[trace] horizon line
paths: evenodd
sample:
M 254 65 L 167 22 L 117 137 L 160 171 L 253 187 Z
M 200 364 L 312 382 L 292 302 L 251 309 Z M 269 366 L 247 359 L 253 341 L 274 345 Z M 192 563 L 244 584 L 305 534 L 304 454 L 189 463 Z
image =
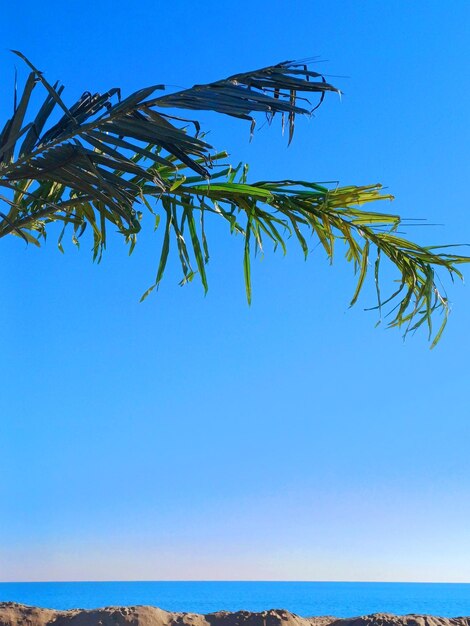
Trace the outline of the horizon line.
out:
M 390 581 L 384 580 L 300 580 L 262 579 L 226 579 L 222 580 L 206 579 L 128 579 L 103 580 L 82 579 L 78 580 L 30 580 L 8 581 L 0 581 L 0 584 L 77 584 L 89 583 L 91 584 L 128 583 L 231 583 L 265 583 L 270 584 L 274 583 L 311 584 L 448 584 L 452 585 L 457 584 L 470 584 L 470 581 L 453 581 L 397 580 Z

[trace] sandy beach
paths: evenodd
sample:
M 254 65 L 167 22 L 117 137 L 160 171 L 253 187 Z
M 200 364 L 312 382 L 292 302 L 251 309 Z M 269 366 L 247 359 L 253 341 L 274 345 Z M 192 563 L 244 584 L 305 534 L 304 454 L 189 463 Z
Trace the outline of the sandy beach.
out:
M 378 613 L 364 616 L 340 619 L 333 616 L 315 617 L 301 617 L 280 608 L 261 612 L 240 611 L 234 612 L 223 611 L 205 614 L 170 612 L 150 606 L 108 607 L 91 610 L 83 610 L 79 609 L 62 611 L 33 607 L 11 602 L 0 603 L 0 626 L 470 626 L 470 617 L 461 617 L 449 618 L 426 615 L 409 615 L 401 616 L 384 613 Z

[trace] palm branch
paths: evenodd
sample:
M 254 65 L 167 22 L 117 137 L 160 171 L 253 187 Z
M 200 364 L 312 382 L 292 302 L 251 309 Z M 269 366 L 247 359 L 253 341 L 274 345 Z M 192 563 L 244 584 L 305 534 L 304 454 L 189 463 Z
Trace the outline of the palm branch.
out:
M 70 107 L 62 99 L 63 85 L 51 85 L 44 76 L 23 54 L 16 52 L 31 69 L 20 97 L 15 93 L 13 113 L 0 134 L 0 200 L 5 208 L 0 213 L 0 237 L 12 234 L 38 246 L 53 222 L 63 224 L 57 241 L 61 250 L 64 231 L 70 227 L 75 244 L 88 226 L 93 233 L 93 257 L 99 260 L 106 245 L 107 229 L 111 226 L 121 234 L 133 250 L 145 210 L 155 215 L 157 225 L 163 215 L 163 243 L 155 283 L 144 295 L 144 299 L 162 280 L 171 246 L 175 246 L 181 265 L 184 284 L 198 275 L 207 291 L 206 266 L 210 256 L 203 222 L 209 214 L 226 220 L 230 232 L 239 235 L 243 243 L 243 263 L 247 300 L 251 301 L 251 257 L 268 242 L 285 252 L 287 239 L 295 238 L 307 258 L 312 236 L 323 247 L 326 257 L 333 262 L 335 242 L 344 242 L 347 260 L 351 262 L 358 277 L 351 304 L 355 304 L 369 269 L 373 268 L 378 308 L 391 305 L 389 326 L 405 326 L 405 333 L 426 323 L 431 337 L 433 319 L 438 312 L 444 314 L 432 345 L 439 340 L 449 312 L 449 303 L 436 284 L 436 270 L 442 267 L 452 276 L 462 277 L 457 265 L 470 261 L 468 257 L 448 253 L 445 248 L 420 246 L 398 234 L 399 216 L 362 209 L 364 204 L 391 198 L 379 185 L 338 187 L 297 180 L 247 182 L 246 168 L 219 165 L 229 155 L 216 152 L 200 134 L 199 122 L 186 120 L 167 113 L 169 109 L 209 110 L 250 121 L 253 130 L 256 113 L 264 113 L 270 122 L 278 113 L 292 140 L 296 114 L 308 115 L 323 102 L 326 93 L 340 91 L 303 63 L 286 62 L 169 94 L 157 95 L 164 87 L 158 84 L 138 91 L 123 99 L 117 87 L 103 94 L 86 93 Z M 399 285 L 389 297 L 382 300 L 379 287 L 379 268 L 384 257 L 398 270 Z M 37 111 L 30 100 L 37 85 L 43 88 L 44 98 Z M 313 104 L 306 96 L 318 99 Z

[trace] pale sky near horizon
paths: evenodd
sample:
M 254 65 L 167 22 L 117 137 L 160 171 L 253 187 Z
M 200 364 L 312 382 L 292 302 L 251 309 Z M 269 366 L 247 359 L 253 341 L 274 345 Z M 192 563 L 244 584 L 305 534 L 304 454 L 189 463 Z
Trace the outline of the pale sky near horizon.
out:
M 139 305 L 140 295 L 154 280 L 160 237 L 145 234 L 131 259 L 120 241 L 112 241 L 101 265 L 94 265 L 85 245 L 78 253 L 70 242 L 61 256 L 52 237 L 43 249 L 26 248 L 20 239 L 2 240 L 0 272 L 2 341 L 0 372 L 0 581 L 71 580 L 303 580 L 470 581 L 469 339 L 470 307 L 468 286 L 446 284 L 454 310 L 440 346 L 430 352 L 423 332 L 402 341 L 399 331 L 375 328 L 376 314 L 362 310 L 374 304 L 372 283 L 354 309 L 347 308 L 355 286 L 351 270 L 340 259 L 330 268 L 319 250 L 305 264 L 293 241 L 287 257 L 269 254 L 254 265 L 253 304 L 249 309 L 244 298 L 241 244 L 213 225 L 207 297 L 197 283 L 180 289 L 176 262 L 172 262 L 159 292 Z M 321 56 L 321 69 L 345 92 L 341 101 L 332 94 L 312 120 L 299 120 L 290 148 L 277 123 L 260 129 L 249 144 L 249 123 L 205 115 L 211 143 L 234 154 L 232 161 L 248 160 L 251 180 L 290 178 L 358 184 L 382 182 L 397 199 L 377 208 L 427 220 L 436 226 L 415 227 L 407 233 L 425 243 L 470 243 L 470 218 L 468 192 L 470 5 L 467 1 L 361 2 L 344 1 L 252 2 L 108 2 L 98 0 L 84 12 L 82 3 L 20 1 L 2 7 L 0 79 L 5 91 L 0 103 L 1 119 L 9 115 L 15 65 L 23 79 L 26 73 L 8 49 L 21 49 L 50 79 L 65 82 L 65 99 L 119 85 L 125 93 L 155 82 L 180 87 L 289 59 Z

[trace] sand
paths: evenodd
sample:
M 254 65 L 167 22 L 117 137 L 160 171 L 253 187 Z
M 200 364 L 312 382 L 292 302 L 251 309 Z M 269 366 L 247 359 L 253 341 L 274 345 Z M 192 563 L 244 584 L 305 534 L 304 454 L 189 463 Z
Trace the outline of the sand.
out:
M 381 613 L 352 618 L 340 619 L 333 617 L 300 617 L 283 609 L 274 609 L 257 613 L 247 611 L 229 612 L 223 611 L 203 615 L 192 613 L 182 613 L 168 612 L 155 607 L 147 606 L 109 607 L 91 610 L 77 610 L 59 611 L 32 607 L 10 602 L 0 603 L 0 626 L 470 626 L 470 617 L 448 618 L 424 615 L 413 615 L 399 616 Z

